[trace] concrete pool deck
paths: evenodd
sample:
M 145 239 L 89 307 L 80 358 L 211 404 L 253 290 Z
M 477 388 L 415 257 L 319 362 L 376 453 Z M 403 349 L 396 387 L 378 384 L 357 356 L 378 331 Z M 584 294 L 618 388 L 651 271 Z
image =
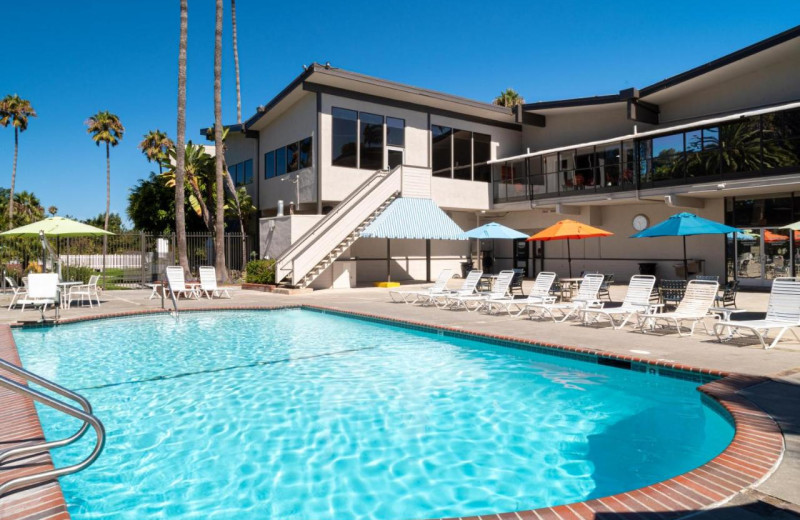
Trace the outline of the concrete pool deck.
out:
M 785 452 L 780 465 L 772 476 L 754 488 L 742 492 L 722 508 L 706 511 L 699 515 L 704 518 L 800 518 L 800 375 L 800 344 L 786 341 L 774 349 L 765 351 L 754 341 L 719 344 L 699 327 L 694 337 L 679 338 L 674 334 L 660 335 L 582 326 L 570 323 L 558 324 L 459 311 L 446 311 L 433 308 L 390 303 L 386 289 L 362 288 L 354 290 L 329 290 L 290 296 L 233 289 L 231 300 L 180 301 L 181 310 L 215 307 L 263 307 L 305 304 L 473 332 L 607 352 L 667 364 L 683 365 L 714 371 L 731 372 L 764 378 L 742 391 L 742 395 L 772 416 L 783 430 Z M 91 316 L 157 311 L 161 309 L 161 299 L 148 299 L 150 290 L 105 291 L 101 308 L 74 307 L 63 312 L 62 317 L 66 320 Z M 740 293 L 738 307 L 758 312 L 764 312 L 768 297 L 766 293 Z M 37 320 L 39 311 L 4 310 L 0 311 L 0 323 L 9 324 L 21 319 Z M 595 518 L 664 518 L 664 513 L 652 516 L 640 512 L 628 514 L 608 512 L 595 514 Z M 625 286 L 613 286 L 612 299 L 621 301 Z M 0 518 L 6 518 L 0 501 Z

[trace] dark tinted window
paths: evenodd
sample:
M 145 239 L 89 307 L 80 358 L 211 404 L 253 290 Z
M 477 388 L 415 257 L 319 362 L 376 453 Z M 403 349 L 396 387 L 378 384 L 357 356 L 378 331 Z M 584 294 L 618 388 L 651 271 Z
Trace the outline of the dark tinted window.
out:
M 448 127 L 436 125 L 431 125 L 432 139 L 432 168 L 434 176 L 451 177 L 451 143 L 452 129 Z
M 372 114 L 362 112 L 360 115 L 361 135 L 360 150 L 360 169 L 377 170 L 383 168 L 383 116 Z
M 298 169 L 308 168 L 312 166 L 313 148 L 312 144 L 313 144 L 311 137 L 307 137 L 299 142 L 299 162 Z
M 266 153 L 264 157 L 265 178 L 268 179 L 273 177 L 276 175 L 275 170 L 275 151 L 271 151 Z
M 357 111 L 349 110 L 334 107 L 332 110 L 333 121 L 332 136 L 332 164 L 338 166 L 351 167 L 356 168 L 357 128 Z
M 462 130 L 453 130 L 453 165 L 454 169 L 453 174 L 454 178 L 467 180 L 471 180 L 471 132 Z
M 489 182 L 491 178 L 491 167 L 485 163 L 491 159 L 491 136 L 486 134 L 473 133 L 473 146 L 474 174 L 473 179 L 476 181 Z
M 244 179 L 244 184 L 250 184 L 253 179 L 253 162 L 251 158 L 243 163 L 244 167 L 243 175 Z
M 404 147 L 404 140 L 405 120 L 391 117 L 386 117 L 387 135 L 387 145 L 400 147 Z
M 298 169 L 299 159 L 299 150 L 298 143 L 292 143 L 286 146 L 286 150 L 287 172 L 293 172 Z
M 276 175 L 282 175 L 287 173 L 286 167 L 287 165 L 286 154 L 286 150 L 285 146 L 275 150 L 276 168 Z

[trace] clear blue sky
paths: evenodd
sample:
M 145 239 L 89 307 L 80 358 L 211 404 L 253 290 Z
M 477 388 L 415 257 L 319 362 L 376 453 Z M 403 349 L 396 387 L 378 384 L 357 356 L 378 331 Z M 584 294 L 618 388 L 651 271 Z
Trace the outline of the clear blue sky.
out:
M 251 115 L 301 72 L 303 63 L 330 61 L 336 67 L 489 102 L 502 89 L 513 86 L 528 102 L 614 93 L 631 86 L 642 87 L 800 24 L 800 1 L 727 1 L 615 2 L 569 1 L 549 2 L 405 1 L 267 2 L 260 0 L 237 0 L 237 15 L 244 119 Z M 99 110 L 109 110 L 119 115 L 127 131 L 121 144 L 112 150 L 112 211 L 124 214 L 129 188 L 154 169 L 135 147 L 149 129 L 160 128 L 175 137 L 179 0 L 93 0 L 77 2 L 45 0 L 7 3 L 3 9 L 3 57 L 0 66 L 0 96 L 14 92 L 31 101 L 39 115 L 21 136 L 17 189 L 34 191 L 45 207 L 56 204 L 60 213 L 86 218 L 105 211 L 105 153 L 94 145 L 85 131 L 84 120 Z M 189 31 L 187 139 L 200 141 L 199 128 L 213 122 L 213 61 L 214 1 L 189 0 Z M 235 86 L 230 36 L 229 0 L 225 0 L 223 121 L 235 123 Z M 10 183 L 14 132 L 0 127 L 0 187 Z

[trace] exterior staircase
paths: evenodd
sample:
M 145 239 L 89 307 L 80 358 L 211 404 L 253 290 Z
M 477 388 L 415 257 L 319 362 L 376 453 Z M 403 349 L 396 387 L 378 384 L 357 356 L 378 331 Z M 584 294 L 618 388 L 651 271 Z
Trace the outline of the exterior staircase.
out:
M 398 166 L 390 171 L 380 170 L 371 175 L 368 179 L 298 240 L 291 245 L 276 261 L 276 281 L 287 283 L 293 286 L 303 288 L 307 287 L 353 244 L 372 221 L 380 215 L 400 194 L 402 186 L 402 167 Z

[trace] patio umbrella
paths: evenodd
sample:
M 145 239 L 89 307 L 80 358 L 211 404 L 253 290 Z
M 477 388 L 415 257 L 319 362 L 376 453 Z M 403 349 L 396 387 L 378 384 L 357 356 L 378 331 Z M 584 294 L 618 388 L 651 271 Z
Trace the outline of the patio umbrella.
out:
M 63 237 L 94 236 L 113 235 L 113 233 L 86 224 L 62 217 L 53 216 L 27 225 L 22 226 L 0 233 L 3 236 L 37 236 L 54 237 L 58 238 Z M 46 241 L 42 241 L 43 250 L 47 248 Z M 60 242 L 56 245 L 60 250 Z M 60 260 L 59 262 L 59 274 L 60 272 Z
M 40 221 L 0 233 L 0 235 L 11 236 L 39 236 L 41 231 L 47 236 L 63 237 L 113 235 L 113 233 L 86 224 L 62 217 L 50 217 Z
M 570 239 L 581 239 L 614 235 L 611 232 L 572 220 L 567 219 L 558 222 L 551 226 L 528 238 L 527 241 L 536 241 L 567 240 L 569 277 L 572 277 L 571 266 L 571 262 Z
M 686 236 L 713 234 L 741 233 L 739 229 L 706 219 L 690 213 L 685 212 L 673 215 L 666 220 L 631 236 L 631 238 L 661 237 L 668 236 L 679 236 L 683 237 L 683 261 L 685 278 L 688 279 L 688 263 L 686 251 Z
M 480 240 L 497 239 L 504 240 L 527 239 L 528 235 L 520 232 L 498 223 L 491 222 L 470 230 L 463 233 L 463 238 L 473 238 L 478 240 L 478 249 L 480 254 Z M 480 258 L 477 260 L 480 262 Z

